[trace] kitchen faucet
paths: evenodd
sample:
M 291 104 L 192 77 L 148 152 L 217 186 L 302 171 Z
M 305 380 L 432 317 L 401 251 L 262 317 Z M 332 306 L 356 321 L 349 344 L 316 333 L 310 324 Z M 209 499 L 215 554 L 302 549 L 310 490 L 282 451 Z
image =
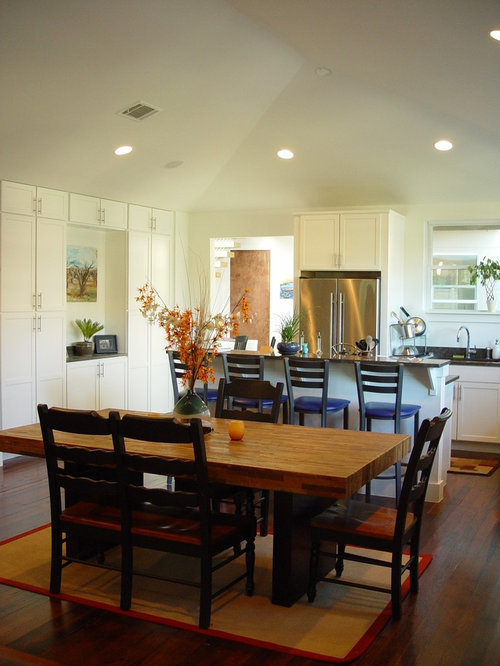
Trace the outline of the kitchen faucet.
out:
M 462 325 L 463 326 L 460 326 L 457 332 L 457 342 L 459 342 L 460 337 L 460 333 L 462 329 L 465 330 L 466 334 L 466 345 L 465 358 L 469 359 L 471 354 L 470 349 L 470 333 L 467 327 Z

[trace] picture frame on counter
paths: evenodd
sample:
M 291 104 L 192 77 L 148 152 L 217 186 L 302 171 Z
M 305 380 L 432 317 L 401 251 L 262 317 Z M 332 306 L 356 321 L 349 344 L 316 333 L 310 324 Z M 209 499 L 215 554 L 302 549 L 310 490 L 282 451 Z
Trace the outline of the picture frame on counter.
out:
M 95 349 L 95 354 L 108 354 L 117 353 L 117 335 L 112 334 L 110 335 L 94 335 Z

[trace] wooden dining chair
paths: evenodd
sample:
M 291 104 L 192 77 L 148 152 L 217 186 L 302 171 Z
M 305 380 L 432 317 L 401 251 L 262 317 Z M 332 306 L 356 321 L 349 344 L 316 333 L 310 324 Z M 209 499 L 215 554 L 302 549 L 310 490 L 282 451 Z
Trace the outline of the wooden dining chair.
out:
M 121 608 L 126 610 L 131 606 L 133 577 L 137 575 L 149 576 L 200 588 L 199 623 L 200 628 L 209 628 L 212 600 L 235 583 L 245 579 L 247 595 L 253 595 L 256 525 L 254 516 L 212 512 L 204 437 L 200 419 L 192 419 L 189 425 L 179 424 L 170 418 L 126 415 L 121 419 L 112 422 L 113 438 L 118 461 L 122 514 L 122 579 Z M 200 560 L 200 576 L 196 581 L 182 573 L 180 559 L 178 569 L 153 572 L 135 569 L 133 550 L 138 547 L 151 549 Z M 160 486 L 148 487 L 146 483 L 138 483 L 134 480 L 136 473 L 188 478 L 192 482 L 190 491 Z M 245 570 L 214 590 L 212 579 L 215 572 L 241 555 L 245 555 Z M 172 449 L 172 459 L 146 454 L 133 454 L 127 448 L 132 440 L 155 443 Z M 178 444 L 188 445 L 189 452 L 179 457 Z
M 400 364 L 357 362 L 354 363 L 359 409 L 360 430 L 372 431 L 372 421 L 377 420 L 393 421 L 394 433 L 401 433 L 401 420 L 413 418 L 413 440 L 415 441 L 419 428 L 419 415 L 421 406 L 417 404 L 403 403 L 402 398 L 404 366 Z M 381 479 L 394 479 L 396 503 L 400 498 L 402 474 L 401 460 L 394 467 L 394 473 L 383 474 L 377 478 Z M 372 398 L 378 398 L 383 395 L 389 397 L 387 401 L 366 400 L 366 396 L 371 394 Z M 371 484 L 367 483 L 365 492 L 367 501 L 371 495 Z
M 417 435 L 409 461 L 397 509 L 354 500 L 340 501 L 311 520 L 311 549 L 308 600 L 312 603 L 316 596 L 316 585 L 320 581 L 347 585 L 390 593 L 392 602 L 392 617 L 397 620 L 401 615 L 401 585 L 403 573 L 409 569 L 411 593 L 418 593 L 419 540 L 425 497 L 433 462 L 443 431 L 452 411 L 448 409 L 443 409 L 440 415 L 431 420 L 424 420 Z M 340 579 L 346 560 L 388 567 L 392 571 L 390 588 L 371 585 Z M 334 558 L 336 577 L 318 575 L 318 564 L 320 557 Z M 390 553 L 390 560 L 345 551 L 350 546 Z M 337 543 L 337 552 L 323 548 L 325 543 Z M 403 550 L 409 546 L 409 558 L 403 564 Z
M 278 382 L 274 387 L 269 381 L 261 380 L 238 379 L 228 382 L 222 377 L 219 382 L 218 393 L 218 398 L 216 403 L 215 414 L 217 418 L 276 423 L 278 422 L 283 386 L 283 382 Z M 258 490 L 246 489 L 247 495 L 247 511 L 254 514 L 257 507 L 259 510 L 260 536 L 266 536 L 268 532 L 270 495 L 269 490 Z M 260 400 L 273 403 L 269 412 L 260 412 L 249 409 L 243 410 L 231 408 L 231 403 L 237 399 Z
M 248 336 L 244 335 L 237 335 L 234 340 L 234 349 L 237 350 L 245 350 L 248 342 Z
M 321 427 L 327 427 L 327 414 L 343 412 L 343 428 L 348 429 L 348 410 L 350 402 L 348 399 L 328 397 L 329 369 L 329 360 L 292 357 L 283 357 L 289 405 L 289 420 L 290 424 L 295 424 L 295 414 L 299 413 L 299 424 L 304 426 L 304 418 L 306 414 L 319 414 L 321 419 Z M 316 391 L 314 395 L 302 395 L 296 396 L 295 389 Z
M 56 408 L 49 408 L 44 404 L 38 404 L 38 412 L 44 447 L 49 487 L 51 522 L 51 552 L 50 593 L 60 593 L 62 568 L 73 562 L 113 568 L 105 562 L 104 553 L 109 545 L 121 544 L 121 528 L 116 460 L 113 449 L 111 433 L 111 420 L 119 418 L 118 412 L 112 412 L 109 418 L 105 418 L 92 411 L 71 410 Z M 58 442 L 61 433 L 71 434 L 75 444 L 70 446 Z M 95 448 L 95 439 L 109 439 L 109 449 Z

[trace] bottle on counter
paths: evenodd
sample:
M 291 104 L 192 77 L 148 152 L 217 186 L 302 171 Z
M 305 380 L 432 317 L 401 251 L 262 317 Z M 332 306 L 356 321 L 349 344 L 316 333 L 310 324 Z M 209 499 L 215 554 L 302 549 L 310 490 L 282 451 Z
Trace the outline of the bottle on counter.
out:
M 321 333 L 322 332 L 318 331 L 317 336 L 317 346 L 316 355 L 317 357 L 321 357 L 322 353 L 322 346 Z
M 492 356 L 493 360 L 500 360 L 500 340 L 496 339 L 494 345 L 492 349 Z

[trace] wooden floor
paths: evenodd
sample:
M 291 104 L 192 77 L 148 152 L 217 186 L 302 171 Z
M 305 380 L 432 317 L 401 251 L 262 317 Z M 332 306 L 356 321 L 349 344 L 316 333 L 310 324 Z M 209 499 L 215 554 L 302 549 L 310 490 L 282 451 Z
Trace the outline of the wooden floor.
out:
M 422 578 L 419 595 L 404 601 L 402 620 L 389 624 L 364 656 L 355 662 L 361 666 L 476 666 L 496 666 L 500 661 L 500 638 L 499 634 L 500 600 L 499 504 L 500 474 L 498 470 L 492 477 L 484 477 L 449 474 L 445 501 L 437 505 L 427 504 L 422 536 L 422 551 L 433 553 L 434 560 Z M 0 664 L 61 664 L 70 665 L 119 664 L 178 665 L 211 664 L 219 666 L 253 665 L 306 666 L 321 663 L 275 652 L 124 617 L 115 614 L 49 598 L 0 585 Z M 4 539 L 49 521 L 48 500 L 44 462 L 25 458 L 9 460 L 0 472 L 0 539 Z

